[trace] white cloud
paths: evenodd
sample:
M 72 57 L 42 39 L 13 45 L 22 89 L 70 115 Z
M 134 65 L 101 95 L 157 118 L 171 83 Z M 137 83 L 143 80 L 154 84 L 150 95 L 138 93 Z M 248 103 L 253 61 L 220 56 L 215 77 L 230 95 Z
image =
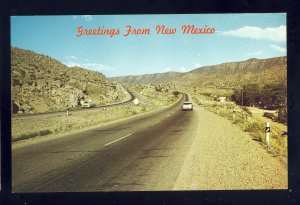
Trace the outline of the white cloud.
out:
M 203 66 L 199 63 L 197 63 L 193 66 L 196 68 L 199 68 Z
M 64 58 L 68 61 L 64 63 L 69 67 L 72 67 L 77 66 L 83 68 L 87 68 L 85 69 L 101 72 L 106 71 L 110 71 L 114 70 L 114 68 L 108 65 L 103 64 L 99 63 L 92 62 L 88 61 L 88 63 L 85 58 L 85 63 L 81 63 L 79 62 L 77 57 L 71 55 Z
M 248 38 L 260 40 L 280 41 L 286 41 L 286 26 L 273 27 L 263 28 L 265 29 L 262 28 L 250 26 L 245 26 L 234 30 L 221 32 L 221 35 L 227 36 L 231 36 L 244 38 Z
M 65 64 L 69 67 L 79 66 L 77 67 L 85 68 L 89 70 L 98 71 L 100 72 L 105 71 L 110 71 L 115 69 L 111 67 L 111 66 L 98 63 L 79 63 L 73 62 L 69 62 Z
M 174 70 L 170 67 L 168 67 L 164 69 L 163 72 L 169 72 Z
M 70 61 L 71 60 L 76 60 L 77 58 L 78 57 L 72 55 L 70 56 L 65 57 L 66 59 Z
M 258 56 L 263 54 L 263 51 L 257 51 L 253 52 L 247 53 L 247 55 L 252 56 Z
M 181 72 L 188 72 L 192 70 L 185 67 L 182 67 L 178 70 Z
M 284 48 L 274 44 L 271 44 L 270 47 L 276 51 L 283 52 L 285 53 L 287 51 L 286 48 Z

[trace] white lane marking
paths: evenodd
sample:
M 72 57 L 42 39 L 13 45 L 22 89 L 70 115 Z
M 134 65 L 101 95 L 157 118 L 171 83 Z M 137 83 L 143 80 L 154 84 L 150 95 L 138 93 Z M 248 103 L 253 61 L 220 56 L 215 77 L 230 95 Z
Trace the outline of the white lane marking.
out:
M 110 142 L 105 144 L 104 147 L 108 146 L 123 139 L 128 137 L 133 134 L 129 134 L 125 136 Z

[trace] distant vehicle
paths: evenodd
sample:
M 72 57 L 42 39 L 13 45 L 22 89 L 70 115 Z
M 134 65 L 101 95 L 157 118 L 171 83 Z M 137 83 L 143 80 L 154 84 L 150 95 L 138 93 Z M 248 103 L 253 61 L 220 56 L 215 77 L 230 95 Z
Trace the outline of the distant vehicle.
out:
M 185 102 L 184 102 L 182 106 L 182 110 L 193 110 L 193 106 L 192 102 L 187 101 Z
M 82 105 L 82 108 L 91 108 L 96 107 L 96 104 L 91 102 L 84 102 L 80 105 Z

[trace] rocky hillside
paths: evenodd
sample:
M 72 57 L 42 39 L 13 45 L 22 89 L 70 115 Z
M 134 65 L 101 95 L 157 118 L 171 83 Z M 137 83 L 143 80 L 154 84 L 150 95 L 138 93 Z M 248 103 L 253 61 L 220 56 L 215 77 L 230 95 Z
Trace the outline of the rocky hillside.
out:
M 167 72 L 165 73 L 148 74 L 142 75 L 133 75 L 118 77 L 113 77 L 110 79 L 115 80 L 121 83 L 125 83 L 142 84 L 148 84 L 155 83 L 153 84 L 166 83 L 172 81 L 182 75 L 184 74 L 177 72 Z
M 70 108 L 79 106 L 80 100 L 90 100 L 97 104 L 113 103 L 121 101 L 125 96 L 124 91 L 121 85 L 106 78 L 103 74 L 78 67 L 69 67 L 54 59 L 48 56 L 35 53 L 34 52 L 13 47 L 11 50 L 11 84 L 13 107 L 13 113 L 36 113 L 63 110 Z
M 250 59 L 245 61 L 228 63 L 198 68 L 186 73 L 170 72 L 165 73 L 141 75 L 137 76 L 125 76 L 112 78 L 117 81 L 124 83 L 146 84 L 155 83 L 171 83 L 187 85 L 226 88 L 234 88 L 242 85 L 245 83 L 258 83 L 265 84 L 285 82 L 286 84 L 287 70 L 287 57 L 275 57 L 277 58 L 263 59 Z
M 223 88 L 234 88 L 241 85 L 249 83 L 269 84 L 276 83 L 286 83 L 287 75 L 287 57 L 276 57 L 278 58 L 262 59 L 250 59 L 245 61 L 221 64 L 219 65 L 202 67 L 191 71 L 178 79 L 181 82 L 190 82 L 194 85 L 209 86 Z

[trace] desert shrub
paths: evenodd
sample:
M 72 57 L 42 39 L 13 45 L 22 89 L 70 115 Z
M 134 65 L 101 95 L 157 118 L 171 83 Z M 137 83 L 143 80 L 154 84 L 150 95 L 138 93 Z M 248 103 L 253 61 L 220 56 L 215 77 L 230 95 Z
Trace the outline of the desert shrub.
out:
M 48 130 L 43 130 L 39 131 L 39 135 L 42 136 L 47 135 L 53 133 L 51 131 L 47 129 Z
M 39 133 L 37 132 L 31 132 L 33 133 L 29 133 L 23 134 L 16 138 L 12 138 L 12 140 L 13 142 L 21 140 L 23 140 L 35 137 L 39 135 Z
M 259 132 L 263 130 L 264 130 L 264 125 L 262 123 L 256 122 L 249 122 L 245 124 L 245 126 L 244 131 L 247 132 Z
M 241 115 L 236 114 L 235 121 L 234 119 L 233 124 L 242 124 L 246 121 L 245 120 Z
M 276 119 L 276 116 L 272 113 L 265 112 L 263 115 L 263 116 L 271 119 L 274 120 Z
M 138 113 L 136 110 L 131 110 L 130 112 L 134 115 Z
M 245 111 L 245 112 L 251 116 L 252 116 L 252 113 L 251 112 L 247 107 L 241 106 L 241 109 Z
M 282 123 L 287 124 L 287 108 L 281 108 L 280 110 L 279 108 L 278 117 L 278 122 Z
M 179 92 L 178 91 L 174 91 L 173 94 L 173 95 L 177 97 L 179 94 Z
M 209 97 L 211 97 L 212 94 L 208 92 L 203 92 L 199 94 Z

